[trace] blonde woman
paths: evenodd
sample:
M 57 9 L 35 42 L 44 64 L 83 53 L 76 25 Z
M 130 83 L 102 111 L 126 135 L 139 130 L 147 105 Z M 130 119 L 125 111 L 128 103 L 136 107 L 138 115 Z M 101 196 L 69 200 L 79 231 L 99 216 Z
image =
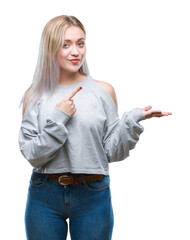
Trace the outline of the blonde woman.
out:
M 134 148 L 144 128 L 138 123 L 148 118 L 171 115 L 170 111 L 166 112 L 151 110 L 151 105 L 144 108 L 135 108 L 128 112 L 124 112 L 120 120 L 118 115 L 116 94 L 111 84 L 93 79 L 89 74 L 86 58 L 86 47 L 85 43 L 86 33 L 83 25 L 76 17 L 63 15 L 51 19 L 46 25 L 42 33 L 38 59 L 33 81 L 31 85 L 22 98 L 23 108 L 23 116 L 19 134 L 19 144 L 20 150 L 23 155 L 33 167 L 28 193 L 25 216 L 26 235 L 28 240 L 66 240 L 68 228 L 66 219 L 69 219 L 69 229 L 72 240 L 110 240 L 112 236 L 113 225 L 114 221 L 111 199 L 109 169 L 109 163 L 123 160 L 129 156 L 129 151 Z

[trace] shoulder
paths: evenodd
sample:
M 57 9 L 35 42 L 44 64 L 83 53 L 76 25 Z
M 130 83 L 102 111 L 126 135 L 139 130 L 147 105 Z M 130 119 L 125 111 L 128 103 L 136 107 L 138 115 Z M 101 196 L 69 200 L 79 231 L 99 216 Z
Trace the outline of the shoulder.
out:
M 117 99 L 114 87 L 109 83 L 103 81 L 95 80 L 94 78 L 94 82 L 95 81 L 101 85 L 101 86 L 105 88 L 105 90 L 109 93 L 113 100 L 117 108 Z

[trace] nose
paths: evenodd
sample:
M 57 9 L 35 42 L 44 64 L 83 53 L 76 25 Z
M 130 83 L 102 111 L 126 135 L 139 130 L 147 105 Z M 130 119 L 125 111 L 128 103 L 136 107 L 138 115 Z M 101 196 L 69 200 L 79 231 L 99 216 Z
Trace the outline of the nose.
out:
M 79 54 L 79 53 L 78 49 L 76 45 L 73 45 L 71 51 L 71 55 L 78 56 Z

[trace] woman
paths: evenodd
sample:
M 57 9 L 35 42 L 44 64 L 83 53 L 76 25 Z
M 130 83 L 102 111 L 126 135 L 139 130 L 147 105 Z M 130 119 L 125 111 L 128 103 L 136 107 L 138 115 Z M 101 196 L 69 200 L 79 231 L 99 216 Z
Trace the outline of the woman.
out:
M 172 113 L 152 110 L 150 105 L 142 109 L 135 108 L 129 112 L 124 112 L 122 119 L 118 117 L 116 96 L 113 86 L 108 83 L 95 80 L 89 75 L 87 63 L 85 58 L 86 50 L 85 42 L 86 34 L 83 24 L 75 17 L 63 15 L 51 19 L 44 28 L 41 39 L 39 55 L 33 82 L 24 95 L 23 100 L 23 117 L 19 135 L 19 141 L 20 151 L 33 167 L 29 188 L 25 216 L 26 235 L 28 240 L 62 240 L 67 238 L 67 219 L 69 219 L 69 229 L 72 240 L 111 240 L 114 219 L 111 199 L 109 171 L 109 163 L 123 160 L 129 155 L 129 151 L 135 147 L 140 135 L 145 129 L 138 123 L 142 120 L 153 117 L 160 117 L 169 115 Z

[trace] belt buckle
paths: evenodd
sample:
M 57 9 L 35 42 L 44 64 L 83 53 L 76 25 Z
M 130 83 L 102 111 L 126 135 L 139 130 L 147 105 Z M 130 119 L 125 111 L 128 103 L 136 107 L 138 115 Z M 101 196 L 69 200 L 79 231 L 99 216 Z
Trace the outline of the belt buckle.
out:
M 67 174 L 59 176 L 58 181 L 61 185 L 68 185 L 72 183 L 65 183 L 64 179 L 65 180 L 68 180 L 69 177 L 69 180 L 72 179 L 72 176 L 66 175 Z

